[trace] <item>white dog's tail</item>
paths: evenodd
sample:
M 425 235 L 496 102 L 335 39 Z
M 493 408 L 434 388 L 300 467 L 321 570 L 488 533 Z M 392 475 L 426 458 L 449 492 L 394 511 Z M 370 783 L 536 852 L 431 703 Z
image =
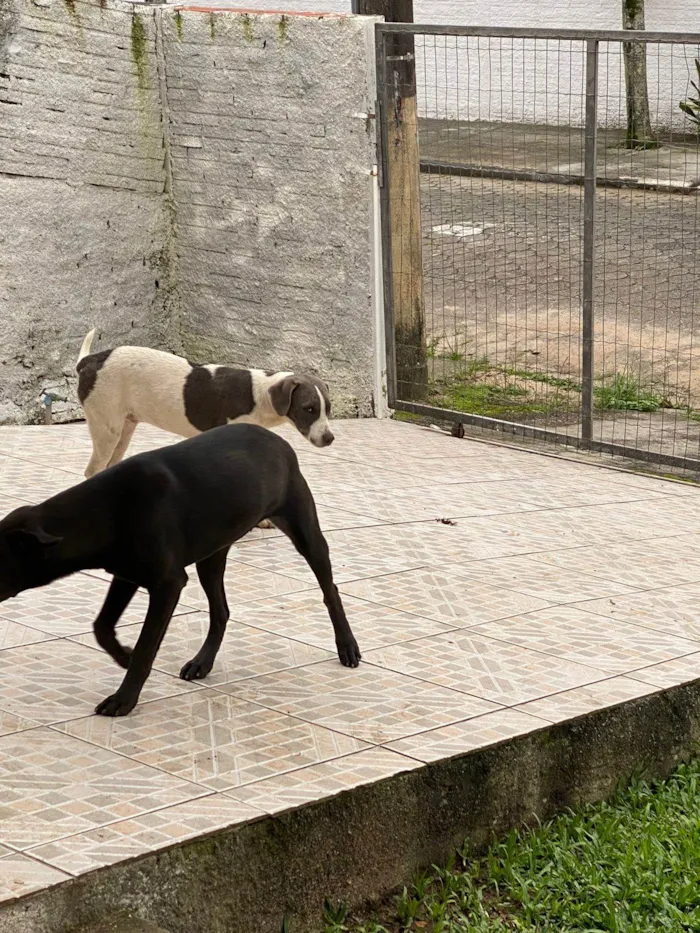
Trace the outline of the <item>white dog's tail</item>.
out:
M 89 355 L 94 337 L 95 333 L 95 329 L 92 329 L 85 337 L 82 344 L 77 361 L 78 364 L 85 356 Z

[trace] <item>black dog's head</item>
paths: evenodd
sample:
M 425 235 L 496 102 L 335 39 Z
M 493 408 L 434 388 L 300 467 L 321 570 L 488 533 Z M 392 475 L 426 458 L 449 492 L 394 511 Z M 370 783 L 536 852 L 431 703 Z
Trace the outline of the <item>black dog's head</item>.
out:
M 27 589 L 43 585 L 51 581 L 56 575 L 47 562 L 47 556 L 51 550 L 61 539 L 47 533 L 41 526 L 36 508 L 29 506 L 23 506 L 8 514 L 0 523 L 0 602 L 10 598 Z
M 327 387 L 323 381 L 313 376 L 292 374 L 283 378 L 272 386 L 270 390 L 271 401 L 277 413 L 291 421 L 304 437 L 317 447 L 324 447 L 329 445 L 335 440 L 329 424 L 331 404 Z

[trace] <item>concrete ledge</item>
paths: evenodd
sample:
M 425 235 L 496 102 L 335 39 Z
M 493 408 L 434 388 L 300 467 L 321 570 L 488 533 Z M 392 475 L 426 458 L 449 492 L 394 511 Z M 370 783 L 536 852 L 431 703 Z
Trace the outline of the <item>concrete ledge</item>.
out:
M 605 798 L 641 768 L 651 776 L 665 776 L 681 761 L 697 754 L 700 735 L 700 681 L 694 681 L 458 757 L 440 761 L 371 785 L 365 785 L 332 798 L 93 873 L 15 902 L 0 912 L 2 933 L 77 933 L 84 926 L 125 911 L 177 933 L 279 933 L 284 915 L 295 933 L 319 929 L 323 901 L 326 896 L 357 905 L 383 897 L 422 868 L 444 860 L 467 838 L 476 852 L 487 845 L 492 836 L 536 817 L 547 818 L 564 808 Z

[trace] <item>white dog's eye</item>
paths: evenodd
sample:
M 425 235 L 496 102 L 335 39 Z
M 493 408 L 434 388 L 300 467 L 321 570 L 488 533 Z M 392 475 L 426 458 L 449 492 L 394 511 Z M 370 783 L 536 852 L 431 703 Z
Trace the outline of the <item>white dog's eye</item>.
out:
M 310 413 L 314 413 L 315 410 L 313 406 L 309 407 L 308 406 L 305 410 Z

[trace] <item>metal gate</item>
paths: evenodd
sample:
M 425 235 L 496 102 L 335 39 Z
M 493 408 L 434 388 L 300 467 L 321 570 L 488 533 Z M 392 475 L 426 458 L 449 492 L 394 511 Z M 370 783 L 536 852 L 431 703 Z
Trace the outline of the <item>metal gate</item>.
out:
M 700 472 L 700 146 L 700 35 L 650 32 L 514 29 L 378 24 L 376 34 L 388 387 L 390 406 L 397 410 L 664 464 Z

